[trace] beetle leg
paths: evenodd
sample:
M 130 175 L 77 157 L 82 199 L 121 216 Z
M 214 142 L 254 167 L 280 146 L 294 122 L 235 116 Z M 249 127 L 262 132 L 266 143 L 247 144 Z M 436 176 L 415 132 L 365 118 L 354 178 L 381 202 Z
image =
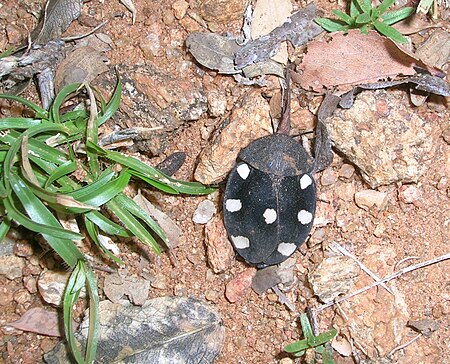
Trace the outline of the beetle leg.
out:
M 314 161 L 312 171 L 314 173 L 322 170 L 328 167 L 331 163 L 333 159 L 333 155 L 331 149 L 331 143 L 326 126 L 324 121 L 333 114 L 340 100 L 340 97 L 332 94 L 326 94 L 326 95 L 318 111 L 318 121 L 316 126 L 315 149 Z

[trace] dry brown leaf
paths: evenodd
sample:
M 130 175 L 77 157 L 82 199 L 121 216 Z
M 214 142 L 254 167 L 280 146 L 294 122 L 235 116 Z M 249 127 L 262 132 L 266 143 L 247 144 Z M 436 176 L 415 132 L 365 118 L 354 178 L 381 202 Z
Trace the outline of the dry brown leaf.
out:
M 63 335 L 60 329 L 58 313 L 55 311 L 49 311 L 42 308 L 37 307 L 30 309 L 23 314 L 20 319 L 11 323 L 5 324 L 7 325 L 23 331 L 32 332 L 42 335 L 51 336 L 61 337 Z
M 450 62 L 450 33 L 442 29 L 436 29 L 426 41 L 417 48 L 416 54 L 424 63 L 432 67 L 436 67 L 443 70 L 445 65 Z
M 436 23 L 432 23 L 428 20 L 426 15 L 419 13 L 417 13 L 393 25 L 394 28 L 404 35 L 409 35 L 420 32 L 420 31 L 432 28 L 438 28 L 443 26 L 442 22 Z
M 260 37 L 268 34 L 274 29 L 284 23 L 291 14 L 293 8 L 290 0 L 278 0 L 276 3 L 271 0 L 258 0 L 254 8 L 251 26 L 251 33 L 252 39 L 256 39 Z M 283 42 L 280 46 L 278 53 L 270 59 L 272 59 L 281 63 L 286 64 L 288 59 L 287 46 L 286 42 Z
M 350 342 L 344 337 L 335 337 L 332 341 L 331 345 L 333 349 L 334 349 L 340 354 L 345 357 L 351 356 L 352 352 L 352 346 Z
M 74 83 L 89 83 L 98 75 L 105 72 L 109 69 L 107 65 L 109 61 L 107 57 L 102 53 L 88 46 L 84 46 L 76 49 L 65 58 L 59 65 L 56 71 L 55 80 L 55 87 L 57 91 L 62 89 L 65 86 Z
M 295 80 L 304 88 L 319 91 L 329 88 L 337 87 L 341 90 L 348 90 L 354 85 L 373 82 L 382 79 L 393 78 L 399 75 L 412 75 L 416 73 L 413 67 L 418 63 L 415 59 L 398 48 L 394 42 L 372 31 L 367 35 L 362 34 L 359 30 L 354 30 L 345 35 L 341 33 L 334 35 L 330 41 L 321 40 L 311 42 L 308 46 L 308 50 L 299 69 L 303 70 L 303 75 L 298 75 Z

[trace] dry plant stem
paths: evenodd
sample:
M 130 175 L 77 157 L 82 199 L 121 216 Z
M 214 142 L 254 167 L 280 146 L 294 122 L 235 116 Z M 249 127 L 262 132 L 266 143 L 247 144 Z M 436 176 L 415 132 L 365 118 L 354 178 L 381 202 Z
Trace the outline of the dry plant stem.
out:
M 439 262 L 450 259 L 450 253 L 438 257 L 406 268 L 405 268 L 398 271 L 386 277 L 356 291 L 350 294 L 331 302 L 321 305 L 313 310 L 317 313 L 323 310 L 336 304 L 344 301 L 350 298 L 360 294 L 370 289 L 383 283 L 387 282 L 400 276 L 404 274 Z
M 80 35 L 79 35 L 68 37 L 61 38 L 64 42 L 68 42 L 78 40 L 86 37 L 94 33 L 108 23 L 108 21 L 104 21 L 93 29 L 87 33 Z
M 416 256 L 409 256 L 401 260 L 395 264 L 394 269 L 395 270 L 403 263 L 409 260 L 414 259 L 420 259 L 420 257 Z
M 405 348 L 410 345 L 424 335 L 421 333 L 420 333 L 412 339 L 406 343 L 399 346 L 390 351 L 387 355 L 387 358 L 389 358 L 396 352 Z
M 286 305 L 291 311 L 295 313 L 297 312 L 294 305 L 289 300 L 279 289 L 276 285 L 272 287 L 271 287 L 275 294 L 277 295 L 280 302 L 282 304 Z
M 335 242 L 330 242 L 330 247 L 338 251 L 342 254 L 352 259 L 359 265 L 361 269 L 365 272 L 372 278 L 376 281 L 380 281 L 380 278 L 361 262 L 352 254 L 339 244 Z M 382 283 L 381 282 L 381 286 L 386 289 L 389 293 L 393 295 L 393 293 L 386 284 Z

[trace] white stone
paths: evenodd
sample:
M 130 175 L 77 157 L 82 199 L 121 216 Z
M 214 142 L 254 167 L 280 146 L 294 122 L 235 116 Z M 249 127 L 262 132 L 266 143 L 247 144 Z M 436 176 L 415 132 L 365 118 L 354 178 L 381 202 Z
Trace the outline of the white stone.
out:
M 237 167 L 237 171 L 239 175 L 242 179 L 246 180 L 249 175 L 250 171 L 250 169 L 248 165 L 244 163 L 242 164 L 241 164 Z
M 292 243 L 280 243 L 278 246 L 277 251 L 281 254 L 285 256 L 289 256 L 297 249 L 297 245 Z
M 305 189 L 312 184 L 312 180 L 310 176 L 306 174 L 302 176 L 300 180 L 300 185 L 301 189 Z
M 238 199 L 228 199 L 227 201 L 226 199 L 225 207 L 227 211 L 231 212 L 235 212 L 239 211 L 242 207 L 242 204 L 240 200 Z
M 265 219 L 266 224 L 271 224 L 276 221 L 277 217 L 277 214 L 275 210 L 273 209 L 267 208 L 269 209 L 266 209 L 263 215 L 263 216 Z
M 236 249 L 244 249 L 249 247 L 250 245 L 250 243 L 249 239 L 243 236 L 231 236 L 231 238 L 233 242 Z
M 311 213 L 305 210 L 301 210 L 298 214 L 298 220 L 300 223 L 305 225 L 310 223 L 311 222 L 313 217 Z

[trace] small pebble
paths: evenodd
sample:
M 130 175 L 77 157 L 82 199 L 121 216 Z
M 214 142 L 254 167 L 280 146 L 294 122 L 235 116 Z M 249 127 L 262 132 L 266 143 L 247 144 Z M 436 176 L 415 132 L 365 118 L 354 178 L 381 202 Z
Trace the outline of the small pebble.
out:
M 373 234 L 374 236 L 379 238 L 382 237 L 383 233 L 385 232 L 386 228 L 384 224 L 378 224 L 375 228 L 373 232 Z
M 383 210 L 387 206 L 388 198 L 387 194 L 385 193 L 373 190 L 364 190 L 355 193 L 355 201 L 358 206 L 364 210 L 375 209 L 379 211 Z
M 208 108 L 209 114 L 213 117 L 219 117 L 224 115 L 226 111 L 227 107 L 227 101 L 226 96 L 216 91 L 210 91 L 207 96 Z
M 268 300 L 271 302 L 277 302 L 278 300 L 278 296 L 276 294 L 272 293 L 271 293 L 267 295 Z
M 63 300 L 63 296 L 70 276 L 70 272 L 62 271 L 52 271 L 46 270 L 41 273 L 38 280 L 38 289 L 41 296 L 44 300 L 46 302 L 56 306 L 62 306 Z
M 251 286 L 253 277 L 256 272 L 256 268 L 249 268 L 239 274 L 226 284 L 225 295 L 229 302 L 233 303 L 237 301 L 244 296 Z
M 187 293 L 186 287 L 184 285 L 180 284 L 176 284 L 174 287 L 174 295 L 177 296 L 185 296 Z
M 31 244 L 27 241 L 21 240 L 16 243 L 14 250 L 16 255 L 20 257 L 29 257 L 33 255 L 33 248 Z
M 37 292 L 37 281 L 36 277 L 32 276 L 28 276 L 23 278 L 24 287 L 28 290 L 29 293 L 33 294 Z
M 158 289 L 166 289 L 167 287 L 167 282 L 166 277 L 162 274 L 157 274 L 151 283 L 151 287 Z
M 215 291 L 211 289 L 205 291 L 205 298 L 207 301 L 216 302 L 218 298 L 218 293 Z
M 398 190 L 398 194 L 400 201 L 409 204 L 417 202 L 422 196 L 422 193 L 420 189 L 419 189 L 414 185 L 402 185 Z
M 172 5 L 173 12 L 176 19 L 180 20 L 181 19 L 185 16 L 186 12 L 189 7 L 189 3 L 188 3 L 184 0 L 176 0 Z
M 19 304 L 23 305 L 31 301 L 31 294 L 25 289 L 20 289 L 15 292 L 14 293 L 13 300 Z
M 339 177 L 340 177 L 344 179 L 349 179 L 353 176 L 355 169 L 353 165 L 347 164 L 343 164 L 339 170 Z
M 216 212 L 217 211 L 215 206 L 213 202 L 207 199 L 205 199 L 198 205 L 196 210 L 195 211 L 192 219 L 195 223 L 200 224 L 204 224 L 208 223 Z
M 0 275 L 5 275 L 8 279 L 12 280 L 17 278 L 22 277 L 22 270 L 25 266 L 24 259 L 13 255 L 11 256 L 0 256 Z
M 282 364 L 292 364 L 295 362 L 290 358 L 282 358 L 279 363 Z
M 323 173 L 321 177 L 321 183 L 323 186 L 327 186 L 335 184 L 337 181 L 337 176 L 335 172 L 331 169 L 326 169 Z

